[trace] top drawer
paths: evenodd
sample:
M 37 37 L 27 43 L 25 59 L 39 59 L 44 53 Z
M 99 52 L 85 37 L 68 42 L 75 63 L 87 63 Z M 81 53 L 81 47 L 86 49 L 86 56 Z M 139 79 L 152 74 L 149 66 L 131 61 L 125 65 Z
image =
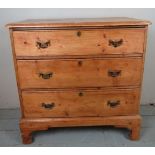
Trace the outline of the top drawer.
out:
M 94 29 L 86 30 L 82 29 L 78 30 L 46 30 L 34 31 L 36 30 L 30 31 L 13 31 L 14 44 L 16 56 L 61 56 L 65 55 L 65 56 L 69 55 L 73 56 L 84 55 L 94 55 L 117 54 L 138 54 L 143 53 L 144 49 L 144 43 L 145 29 L 138 28 L 134 29 Z

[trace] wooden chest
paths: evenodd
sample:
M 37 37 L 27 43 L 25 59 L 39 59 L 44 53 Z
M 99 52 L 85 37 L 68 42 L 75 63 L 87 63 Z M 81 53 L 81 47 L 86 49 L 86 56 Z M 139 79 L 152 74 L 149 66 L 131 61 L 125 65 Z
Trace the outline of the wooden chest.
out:
M 147 30 L 150 23 L 146 21 L 128 18 L 104 18 L 102 19 L 77 19 L 55 20 L 35 20 L 9 24 L 7 25 L 10 31 L 18 87 L 21 106 L 22 116 L 20 122 L 20 126 L 23 143 L 27 144 L 32 142 L 32 132 L 39 130 L 46 130 L 51 127 L 82 126 L 98 126 L 109 125 L 126 128 L 131 131 L 130 137 L 133 141 L 139 139 L 141 119 L 139 112 L 140 98 L 143 73 L 144 61 L 146 45 Z

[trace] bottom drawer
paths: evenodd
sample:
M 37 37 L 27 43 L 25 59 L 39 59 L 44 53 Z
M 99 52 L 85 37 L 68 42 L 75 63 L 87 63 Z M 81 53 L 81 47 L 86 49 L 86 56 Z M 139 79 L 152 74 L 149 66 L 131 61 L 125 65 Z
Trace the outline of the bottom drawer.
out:
M 54 91 L 25 91 L 22 93 L 23 103 L 23 108 L 24 116 L 28 118 L 53 117 L 73 117 L 96 116 L 112 116 L 129 115 L 133 115 L 138 113 L 139 105 L 139 89 L 127 89 L 107 90 L 103 90 L 99 89 L 101 90 L 81 90 L 83 91 L 76 90 Z

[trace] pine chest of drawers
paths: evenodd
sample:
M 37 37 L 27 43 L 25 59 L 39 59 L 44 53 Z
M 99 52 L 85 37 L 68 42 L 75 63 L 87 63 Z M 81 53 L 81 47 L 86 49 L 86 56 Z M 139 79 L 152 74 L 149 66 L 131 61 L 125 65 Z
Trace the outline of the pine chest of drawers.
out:
M 146 39 L 149 22 L 130 18 L 105 18 L 101 19 L 77 19 L 55 20 L 35 20 L 9 24 L 7 25 L 10 31 L 16 74 L 21 106 L 22 116 L 20 122 L 20 126 L 23 143 L 32 143 L 32 132 L 40 130 L 46 130 L 53 127 L 82 126 L 97 126 L 108 125 L 126 128 L 131 131 L 130 138 L 135 141 L 139 138 L 141 119 L 139 112 L 140 99 L 144 60 L 146 45 Z

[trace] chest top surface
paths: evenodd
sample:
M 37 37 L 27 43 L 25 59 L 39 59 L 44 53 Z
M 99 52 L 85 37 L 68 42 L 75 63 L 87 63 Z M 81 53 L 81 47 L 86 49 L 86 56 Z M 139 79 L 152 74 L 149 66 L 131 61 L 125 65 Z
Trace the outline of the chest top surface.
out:
M 107 18 L 75 18 L 57 19 L 37 19 L 21 21 L 21 22 L 12 23 L 5 25 L 9 28 L 32 27 L 39 27 L 43 28 L 52 27 L 74 27 L 78 26 L 82 27 L 87 26 L 100 26 L 104 27 L 111 26 L 146 26 L 152 23 L 146 20 L 141 20 L 133 18 L 121 17 L 109 17 L 111 18 L 105 17 Z

